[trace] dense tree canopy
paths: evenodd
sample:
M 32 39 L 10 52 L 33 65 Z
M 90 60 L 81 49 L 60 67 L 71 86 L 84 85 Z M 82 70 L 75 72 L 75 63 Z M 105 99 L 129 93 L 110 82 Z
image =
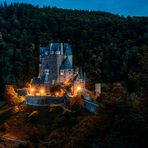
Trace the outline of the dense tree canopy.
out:
M 94 83 L 97 82 L 114 82 L 118 81 L 127 85 L 130 91 L 136 91 L 147 84 L 146 80 L 147 80 L 146 73 L 147 69 L 145 65 L 147 57 L 148 41 L 148 17 L 125 17 L 97 11 L 67 10 L 47 7 L 41 8 L 27 4 L 14 3 L 9 5 L 5 4 L 0 6 L 0 65 L 1 69 L 0 71 L 1 77 L 0 81 L 2 88 L 6 84 L 15 84 L 19 86 L 23 86 L 27 82 L 34 76 L 38 75 L 38 52 L 39 44 L 54 41 L 66 42 L 68 41 L 71 43 L 74 55 L 74 65 L 83 67 L 87 74 L 88 82 Z
M 11 85 L 7 85 L 5 90 L 6 100 L 8 105 L 11 106 L 16 106 L 20 104 L 23 100 L 24 99 L 19 96 L 18 95 L 15 91 L 14 87 Z

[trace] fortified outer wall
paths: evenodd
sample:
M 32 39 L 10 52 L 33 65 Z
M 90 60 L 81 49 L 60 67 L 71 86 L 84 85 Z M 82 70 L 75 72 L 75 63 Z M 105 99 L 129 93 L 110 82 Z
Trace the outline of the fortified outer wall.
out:
M 90 99 L 89 97 L 83 96 L 83 106 L 90 112 L 94 114 L 96 114 L 97 108 L 100 106 L 98 104 L 91 100 Z
M 48 96 L 26 96 L 26 101 L 25 99 L 24 104 L 28 105 L 39 106 L 47 106 L 51 104 L 65 104 L 66 100 L 66 97 L 62 96 L 64 97 L 60 97 Z

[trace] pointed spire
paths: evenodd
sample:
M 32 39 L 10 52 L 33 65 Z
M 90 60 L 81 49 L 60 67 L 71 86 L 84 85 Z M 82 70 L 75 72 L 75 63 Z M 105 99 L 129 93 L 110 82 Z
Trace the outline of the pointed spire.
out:
M 61 69 L 72 69 L 72 66 L 67 56 L 66 58 L 63 62 L 60 68 Z

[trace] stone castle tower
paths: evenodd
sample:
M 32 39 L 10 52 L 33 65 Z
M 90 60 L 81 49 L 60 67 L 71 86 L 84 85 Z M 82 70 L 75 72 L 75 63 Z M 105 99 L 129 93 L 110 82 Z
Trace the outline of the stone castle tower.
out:
M 73 61 L 72 50 L 69 44 L 67 43 L 51 43 L 48 45 L 44 46 L 40 46 L 40 59 L 39 70 L 39 74 L 40 82 L 42 83 L 51 85 L 56 84 L 62 83 L 69 80 L 73 78 Z

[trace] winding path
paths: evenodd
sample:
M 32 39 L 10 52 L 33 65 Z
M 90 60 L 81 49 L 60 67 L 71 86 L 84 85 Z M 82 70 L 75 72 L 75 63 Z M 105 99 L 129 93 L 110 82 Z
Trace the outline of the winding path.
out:
M 10 137 L 4 136 L 0 136 L 0 141 L 7 141 L 18 142 L 26 144 L 26 141 L 21 140 L 16 138 L 17 137 Z

